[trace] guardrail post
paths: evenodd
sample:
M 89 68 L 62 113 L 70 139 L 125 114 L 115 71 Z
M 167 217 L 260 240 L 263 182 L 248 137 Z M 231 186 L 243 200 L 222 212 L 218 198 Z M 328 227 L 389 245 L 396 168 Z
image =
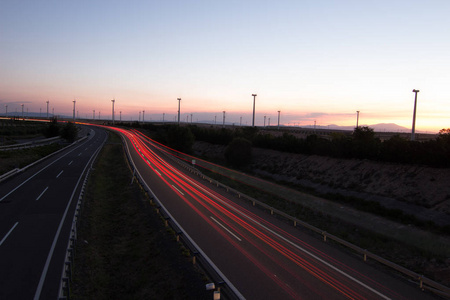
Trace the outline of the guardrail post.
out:
M 324 242 L 326 242 L 327 237 L 326 234 L 327 234 L 324 230 L 322 233 Z
M 196 263 L 196 256 L 194 255 L 192 259 L 193 264 L 195 265 Z
M 420 275 L 418 279 L 419 279 L 419 288 L 422 289 L 423 289 L 423 275 Z
M 273 209 L 269 210 L 271 211 L 271 215 L 273 215 Z
M 294 219 L 294 225 L 292 226 L 296 227 L 297 225 L 297 223 Z

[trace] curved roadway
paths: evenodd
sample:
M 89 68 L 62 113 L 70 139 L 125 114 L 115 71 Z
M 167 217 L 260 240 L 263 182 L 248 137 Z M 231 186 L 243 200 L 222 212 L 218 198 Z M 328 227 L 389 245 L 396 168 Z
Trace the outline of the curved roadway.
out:
M 363 262 L 361 258 L 339 250 L 257 209 L 196 176 L 181 169 L 163 154 L 164 149 L 136 131 L 118 130 L 124 137 L 134 162 L 139 172 L 157 197 L 186 232 L 221 271 L 240 294 L 241 298 L 254 299 L 435 299 L 432 295 L 422 292 L 415 284 L 389 273 L 385 273 Z

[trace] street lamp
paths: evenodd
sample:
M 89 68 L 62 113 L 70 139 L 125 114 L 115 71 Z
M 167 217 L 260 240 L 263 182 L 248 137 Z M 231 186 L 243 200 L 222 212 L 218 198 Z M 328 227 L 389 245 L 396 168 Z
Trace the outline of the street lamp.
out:
M 47 120 L 49 117 L 49 101 L 46 101 L 47 107 Z
M 95 110 L 93 110 L 93 120 L 95 120 Z
M 223 127 L 225 127 L 225 117 L 226 111 L 223 111 Z
M 256 94 L 252 94 L 253 98 L 253 114 L 252 127 L 256 126 L 255 125 L 255 97 L 258 95 Z
M 75 120 L 75 112 L 76 100 L 73 100 L 73 120 Z
M 280 123 L 280 111 L 278 111 L 278 129 L 279 131 Z
M 413 114 L 412 132 L 411 135 L 411 141 L 414 141 L 415 139 L 415 127 L 416 115 L 417 97 L 417 93 L 421 91 L 414 89 L 411 91 L 415 93 L 414 109 Z
M 358 128 L 359 124 L 359 115 L 360 111 L 356 111 L 357 113 L 357 117 L 356 128 Z
M 120 121 L 121 123 L 121 119 L 122 111 L 120 111 Z
M 179 102 L 178 105 L 178 125 L 180 125 L 180 106 L 181 98 L 177 98 L 178 102 Z
M 113 99 L 112 101 L 111 99 L 112 105 L 112 123 L 114 127 L 115 119 L 115 113 L 114 109 L 115 99 Z
M 22 119 L 24 119 L 24 104 L 21 104 L 22 110 Z
M 8 115 L 8 105 L 5 105 L 5 116 L 7 119 Z

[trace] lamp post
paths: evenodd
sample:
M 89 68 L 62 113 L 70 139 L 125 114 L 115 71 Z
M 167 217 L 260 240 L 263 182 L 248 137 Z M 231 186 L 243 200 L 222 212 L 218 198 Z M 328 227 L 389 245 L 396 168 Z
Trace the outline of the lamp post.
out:
M 115 113 L 114 109 L 115 99 L 113 99 L 112 101 L 111 99 L 112 105 L 112 123 L 114 127 L 115 119 Z
M 359 126 L 359 115 L 360 111 L 356 111 L 357 113 L 357 117 L 356 128 L 360 127 Z
M 8 113 L 8 105 L 5 105 L 5 116 L 7 119 Z
M 421 91 L 414 89 L 411 91 L 415 93 L 414 109 L 413 114 L 412 132 L 411 135 L 411 141 L 414 141 L 415 139 L 415 127 L 416 115 L 417 97 L 417 93 Z
M 226 111 L 223 111 L 223 129 L 225 126 L 225 117 Z
M 95 120 L 95 110 L 93 110 L 93 120 Z
M 255 125 L 255 97 L 258 95 L 256 94 L 252 94 L 253 98 L 253 114 L 252 127 L 256 126 Z
M 49 117 L 49 101 L 46 101 L 47 107 L 47 120 Z
M 267 127 L 266 126 L 266 116 L 264 116 L 264 127 L 263 128 Z
M 178 105 L 178 125 L 180 125 L 180 106 L 181 98 L 177 98 L 178 102 L 179 102 Z
M 278 111 L 278 129 L 279 131 L 280 123 L 280 111 Z
M 120 121 L 121 123 L 121 119 L 122 111 L 120 111 Z
M 73 119 L 75 122 L 75 114 L 76 100 L 73 100 Z
M 164 118 L 165 120 L 165 113 L 163 113 L 163 118 L 162 119 L 163 123 L 165 123 Z
M 24 104 L 21 104 L 22 110 L 22 119 L 24 119 Z

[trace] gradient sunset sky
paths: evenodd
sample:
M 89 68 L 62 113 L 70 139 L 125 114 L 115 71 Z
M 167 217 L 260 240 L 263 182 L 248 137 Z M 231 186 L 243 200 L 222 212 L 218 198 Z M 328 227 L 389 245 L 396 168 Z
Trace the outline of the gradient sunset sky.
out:
M 265 115 L 275 123 L 280 109 L 282 124 L 306 126 L 315 122 L 319 125 L 356 125 L 356 110 L 361 111 L 359 124 L 392 123 L 411 128 L 414 99 L 413 89 L 419 89 L 416 130 L 435 131 L 450 126 L 450 1 L 229 1 L 43 1 L 1 0 L 0 5 L 0 113 L 20 111 L 22 103 L 29 112 L 46 111 L 46 100 L 57 114 L 72 115 L 74 98 L 79 118 L 93 118 L 93 110 L 103 118 L 111 118 L 111 99 L 115 99 L 116 120 L 121 110 L 123 119 L 137 120 L 140 111 L 145 110 L 145 120 L 160 120 L 164 112 L 166 120 L 174 120 L 178 107 L 177 98 L 181 98 L 182 121 L 192 114 L 194 121 L 215 120 L 222 122 L 222 111 L 226 111 L 226 122 L 251 124 L 253 99 L 251 94 L 256 93 L 256 125 L 263 125 Z

